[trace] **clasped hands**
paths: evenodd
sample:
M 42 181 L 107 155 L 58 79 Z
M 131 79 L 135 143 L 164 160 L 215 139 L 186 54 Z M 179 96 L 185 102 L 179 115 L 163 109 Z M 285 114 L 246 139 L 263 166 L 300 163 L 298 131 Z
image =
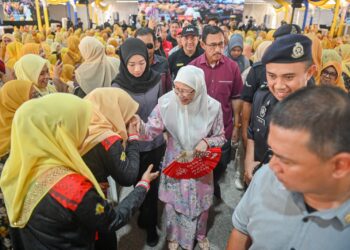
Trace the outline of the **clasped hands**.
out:
M 129 121 L 127 124 L 127 129 L 128 135 L 133 135 L 137 134 L 138 135 L 140 130 L 141 120 L 141 118 L 137 115 L 135 114 Z

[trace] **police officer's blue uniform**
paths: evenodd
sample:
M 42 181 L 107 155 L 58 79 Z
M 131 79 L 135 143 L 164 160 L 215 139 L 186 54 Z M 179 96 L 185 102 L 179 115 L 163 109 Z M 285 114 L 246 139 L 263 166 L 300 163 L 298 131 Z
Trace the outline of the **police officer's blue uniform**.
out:
M 248 131 L 248 139 L 254 140 L 254 160 L 259 162 L 268 161 L 269 159 L 266 155 L 268 148 L 267 140 L 269 129 L 270 118 L 274 107 L 278 104 L 278 101 L 269 90 L 266 84 L 262 84 L 255 93 L 253 100 L 251 119 Z M 311 40 L 305 36 L 297 34 L 288 35 L 278 38 L 268 49 L 264 55 L 260 67 L 265 65 L 270 62 L 277 63 L 285 63 L 287 68 L 290 63 L 306 61 L 311 60 Z

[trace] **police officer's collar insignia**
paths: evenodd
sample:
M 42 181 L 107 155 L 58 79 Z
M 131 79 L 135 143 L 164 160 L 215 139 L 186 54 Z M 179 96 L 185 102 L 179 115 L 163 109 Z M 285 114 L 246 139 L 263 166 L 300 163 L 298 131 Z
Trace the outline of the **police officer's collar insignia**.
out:
M 264 106 L 262 106 L 260 110 L 260 117 L 263 118 L 265 117 L 266 113 L 266 107 Z
M 301 43 L 297 42 L 296 42 L 293 48 L 291 56 L 292 57 L 296 59 L 300 58 L 301 57 L 304 55 L 304 49 Z
M 344 218 L 345 222 L 348 224 L 350 224 L 350 213 L 347 213 Z
M 290 34 L 297 34 L 298 32 L 294 25 L 293 24 L 291 30 Z

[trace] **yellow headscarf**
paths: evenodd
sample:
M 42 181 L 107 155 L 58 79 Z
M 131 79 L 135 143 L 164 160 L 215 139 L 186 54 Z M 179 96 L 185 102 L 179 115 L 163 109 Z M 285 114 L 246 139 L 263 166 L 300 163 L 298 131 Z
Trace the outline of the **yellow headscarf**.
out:
M 1 43 L 1 56 L 0 54 L 1 58 L 0 59 L 3 60 L 5 59 L 6 50 L 6 46 L 4 42 L 4 38 L 7 38 L 11 40 L 11 42 L 14 42 L 15 40 L 14 36 L 11 34 L 6 33 L 6 35 L 5 33 L 2 37 L 3 41 Z
M 257 48 L 255 52 L 253 57 L 253 61 L 254 63 L 257 62 L 261 61 L 263 56 L 265 52 L 272 43 L 272 41 L 263 41 Z
M 68 48 L 64 47 L 60 50 L 61 56 L 62 59 L 67 52 L 68 52 Z
M 266 39 L 267 33 L 264 31 L 260 31 L 259 33 L 259 37 L 262 39 Z
M 107 42 L 107 45 L 112 45 L 116 50 L 119 46 L 119 45 L 116 39 L 112 38 L 109 38 Z
M 305 35 L 312 41 L 312 55 L 313 61 L 317 68 L 317 69 L 314 74 L 315 78 L 319 76 L 322 65 L 322 47 L 321 42 L 316 35 L 310 33 L 310 34 Z
M 80 152 L 83 156 L 85 154 L 96 145 L 105 139 L 112 135 L 119 135 L 123 140 L 123 144 L 125 147 L 128 136 L 127 133 L 126 124 L 133 116 L 137 112 L 139 105 L 137 102 L 132 99 L 128 93 L 121 89 L 117 88 L 113 88 L 97 88 L 91 92 L 84 98 L 90 101 L 94 107 L 89 129 L 89 135 L 85 140 Z
M 6 50 L 5 63 L 7 68 L 12 69 L 13 69 L 14 65 L 20 58 L 22 54 L 22 50 L 23 44 L 19 42 L 15 41 L 17 42 L 12 42 L 8 44 Z
M 336 48 L 335 49 L 338 54 L 342 57 L 342 61 L 345 62 L 350 62 L 350 44 L 343 44 L 341 45 Z
M 18 30 L 16 31 L 14 31 L 13 35 L 16 41 L 18 42 L 22 42 L 22 35 L 20 31 Z
M 331 39 L 325 36 L 322 40 L 321 43 L 323 49 L 332 49 L 333 47 L 333 45 Z
M 33 211 L 45 195 L 49 192 L 52 187 L 64 177 L 75 172 L 82 175 L 91 181 L 100 196 L 104 198 L 104 195 L 97 181 L 79 154 L 78 149 L 82 143 L 86 135 L 91 115 L 91 104 L 71 94 L 66 94 L 58 93 L 29 101 L 22 105 L 17 111 L 13 121 L 11 140 L 11 148 L 10 155 L 5 165 L 1 176 L 0 185 L 3 192 L 5 203 L 11 226 L 22 228 L 26 226 Z M 57 109 L 57 103 L 61 105 Z
M 335 86 L 336 86 L 342 89 L 347 92 L 348 92 L 344 84 L 343 78 L 342 75 L 342 66 L 341 62 L 337 61 L 329 61 L 325 63 L 324 63 L 321 71 L 319 72 L 321 72 L 325 69 L 330 66 L 332 66 L 335 68 L 337 73 L 337 77 L 335 81 Z M 316 78 L 316 84 L 319 85 L 320 85 L 320 78 L 321 78 L 320 76 L 317 80 Z
M 36 43 L 28 43 L 24 44 L 24 45 L 22 49 L 22 54 L 23 56 L 28 54 L 32 54 L 39 55 L 40 53 L 40 44 Z
M 106 55 L 112 57 L 119 58 L 116 54 L 116 50 L 115 52 L 116 48 L 112 45 L 107 45 L 105 51 L 106 49 Z
M 46 60 L 39 56 L 37 55 L 29 54 L 24 56 L 14 65 L 15 74 L 18 80 L 24 80 L 29 81 L 33 83 L 35 88 L 41 95 L 45 95 L 51 93 L 57 92 L 54 86 L 47 84 L 46 88 L 40 88 L 38 84 L 38 80 L 41 72 L 43 68 L 46 65 L 50 70 L 50 63 Z
M 83 33 L 82 32 L 81 28 L 78 28 L 78 29 L 74 31 L 74 35 L 78 37 L 81 37 L 79 36 Z
M 11 128 L 13 117 L 16 111 L 25 101 L 29 100 L 30 94 L 31 89 L 33 84 L 31 82 L 19 80 L 13 80 L 6 83 L 0 90 L 0 157 L 1 157 L 9 153 L 10 145 Z
M 272 30 L 268 31 L 268 32 L 266 36 L 266 40 L 271 41 L 275 40 L 274 39 L 273 35 L 275 32 L 275 30 Z
M 31 43 L 35 43 L 35 39 L 34 39 L 32 34 L 30 33 L 25 33 L 24 37 L 23 38 L 23 44 Z
M 68 81 L 73 81 L 74 70 L 75 70 L 74 66 L 73 66 L 69 64 L 64 64 L 62 68 L 62 72 L 60 76 L 60 80 L 65 83 L 70 82 Z
M 41 43 L 41 48 L 42 48 L 45 54 L 45 58 L 48 59 L 49 59 L 49 58 L 51 54 L 51 47 L 49 46 L 50 45 L 44 42 Z
M 62 57 L 62 60 L 64 64 L 70 64 L 74 66 L 79 63 L 81 63 L 82 59 L 79 49 L 79 45 L 80 41 L 78 37 L 74 36 L 70 36 L 67 40 L 68 46 L 68 50 L 66 54 Z
M 322 52 L 322 63 L 323 65 L 330 61 L 335 61 L 341 63 L 342 59 L 340 55 L 333 49 L 324 49 Z
M 255 52 L 261 43 L 265 41 L 261 39 L 258 39 L 254 41 L 252 48 L 254 52 Z

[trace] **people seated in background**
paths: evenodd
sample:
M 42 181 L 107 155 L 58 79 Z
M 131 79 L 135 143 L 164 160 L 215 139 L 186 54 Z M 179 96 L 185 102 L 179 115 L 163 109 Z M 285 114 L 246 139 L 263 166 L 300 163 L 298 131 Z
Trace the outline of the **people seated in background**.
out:
M 283 249 L 316 250 L 341 249 L 350 249 L 350 142 L 350 100 L 345 92 L 332 86 L 313 87 L 300 89 L 283 100 L 274 108 L 271 119 L 268 140 L 273 155 L 269 163 L 257 171 L 247 191 L 235 209 L 232 218 L 234 228 L 228 241 L 227 250 L 260 249 L 278 250 Z
M 150 173 L 152 166 L 150 166 L 134 190 L 114 209 L 108 202 L 99 184 L 93 174 L 85 164 L 78 151 L 87 135 L 92 112 L 92 105 L 87 101 L 69 94 L 57 93 L 24 103 L 17 111 L 13 122 L 10 155 L 3 169 L 0 182 L 11 227 L 11 238 L 15 249 L 93 249 L 97 231 L 107 233 L 115 231 L 127 223 L 131 216 L 141 204 L 149 188 L 149 183 L 158 176 L 158 173 Z M 137 123 L 130 123 L 135 132 Z

